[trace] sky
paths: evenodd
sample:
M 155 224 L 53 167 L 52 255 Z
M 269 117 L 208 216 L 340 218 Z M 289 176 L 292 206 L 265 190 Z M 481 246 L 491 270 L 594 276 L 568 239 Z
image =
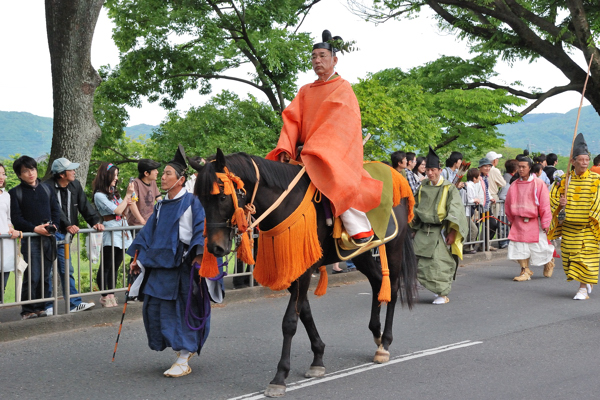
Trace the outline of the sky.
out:
M 392 21 L 377 25 L 362 20 L 348 11 L 345 0 L 324 0 L 315 6 L 306 19 L 302 27 L 303 31 L 312 33 L 315 42 L 319 41 L 323 28 L 348 40 L 355 40 L 359 51 L 340 55 L 337 70 L 340 75 L 352 83 L 372 72 L 388 68 L 410 69 L 434 60 L 443 55 L 470 58 L 466 44 L 450 34 L 440 33 L 430 13 L 409 21 Z M 2 57 L 0 64 L 0 111 L 20 111 L 46 117 L 53 117 L 52 87 L 50 68 L 50 59 L 47 43 L 44 4 L 43 0 L 5 1 L 0 4 L 0 53 Z M 567 80 L 556 68 L 543 59 L 532 63 L 520 62 L 510 65 L 503 63 L 497 66 L 498 75 L 493 81 L 498 84 L 506 84 L 521 80 L 527 90 L 533 87 L 546 90 L 554 86 L 566 84 Z M 104 8 L 96 25 L 92 50 L 92 64 L 96 69 L 104 65 L 117 65 L 119 53 L 111 38 L 113 25 Z M 144 102 L 141 108 L 128 109 L 130 116 L 129 126 L 140 124 L 158 125 L 166 117 L 166 111 L 156 104 Z M 534 113 L 564 113 L 579 106 L 581 95 L 573 91 L 548 99 Z M 226 88 L 243 96 L 249 92 L 266 101 L 261 92 L 252 92 L 247 85 L 229 81 L 222 81 L 213 83 L 213 95 Z M 186 94 L 176 107 L 182 112 L 193 106 L 199 106 L 206 102 L 210 96 L 201 96 L 195 92 Z M 314 81 L 316 76 L 312 72 L 299 75 L 298 86 Z M 578 64 L 586 66 L 582 56 Z

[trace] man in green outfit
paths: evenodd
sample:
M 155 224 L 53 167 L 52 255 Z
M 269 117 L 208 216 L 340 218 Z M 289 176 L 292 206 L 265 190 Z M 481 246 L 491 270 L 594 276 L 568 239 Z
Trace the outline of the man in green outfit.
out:
M 423 180 L 415 199 L 414 212 L 415 216 L 411 226 L 415 232 L 414 243 L 415 254 L 418 258 L 418 279 L 423 286 L 435 294 L 434 304 L 444 304 L 450 302 L 448 297 L 458 264 L 458 258 L 462 259 L 463 239 L 468 233 L 468 220 L 458 190 L 453 184 L 442 177 L 439 158 L 430 146 L 426 162 L 426 171 L 427 179 Z

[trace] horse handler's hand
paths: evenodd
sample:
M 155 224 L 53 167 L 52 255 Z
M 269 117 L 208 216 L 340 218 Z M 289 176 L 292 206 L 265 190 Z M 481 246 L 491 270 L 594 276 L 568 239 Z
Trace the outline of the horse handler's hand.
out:
M 192 265 L 194 265 L 194 263 L 198 263 L 196 264 L 201 265 L 203 257 L 203 255 L 201 254 L 197 255 L 193 260 Z
M 136 275 L 140 274 L 141 270 L 137 263 L 137 261 L 132 261 L 132 263 L 130 265 L 130 274 Z
M 450 231 L 446 237 L 446 245 L 450 246 L 450 245 L 454 244 L 456 237 L 456 231 L 454 230 L 450 230 Z

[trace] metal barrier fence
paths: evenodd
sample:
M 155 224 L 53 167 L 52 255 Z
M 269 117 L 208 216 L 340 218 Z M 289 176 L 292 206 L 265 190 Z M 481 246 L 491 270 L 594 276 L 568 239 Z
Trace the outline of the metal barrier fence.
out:
M 11 239 L 8 234 L 0 235 L 0 308 L 18 305 L 18 306 L 43 302 L 57 311 L 62 298 L 65 313 L 69 313 L 71 297 L 88 298 L 99 295 L 126 291 L 130 259 L 121 248 L 110 246 L 110 267 L 114 272 L 106 290 L 100 290 L 100 283 L 95 277 L 99 270 L 102 277 L 108 264 L 103 261 L 104 253 L 102 244 L 93 246 L 91 234 L 99 234 L 93 229 L 81 229 L 73 238 L 69 235 L 63 240 L 56 240 L 57 257 L 51 264 L 50 278 L 46 281 L 42 264 L 38 270 L 28 267 L 23 273 L 27 286 L 27 299 L 19 299 L 20 295 L 17 291 L 19 281 L 16 256 L 20 251 L 17 240 Z M 464 243 L 465 252 L 479 248 L 488 251 L 493 243 L 498 247 L 507 240 L 508 227 L 494 219 L 488 218 L 481 205 L 470 204 L 465 206 L 466 213 L 469 217 L 469 233 Z M 244 264 L 232 255 L 226 267 L 228 274 L 227 279 L 233 279 L 233 287 L 254 286 L 253 271 L 254 266 Z M 41 236 L 33 233 L 24 233 L 22 240 L 27 251 L 26 260 L 32 260 L 32 242 L 39 241 Z M 129 232 L 133 237 L 143 226 L 105 228 L 105 232 L 115 235 Z M 490 205 L 490 214 L 502 221 L 507 222 L 503 202 Z M 32 274 L 40 276 L 42 299 L 31 295 Z M 12 246 L 15 255 L 14 266 L 4 265 L 6 247 Z M 69 288 L 69 290 L 59 290 L 59 259 L 61 250 L 64 256 L 63 279 L 60 283 L 61 288 Z M 14 297 L 8 299 L 3 289 L 7 286 L 15 288 Z M 122 263 L 115 265 L 115 254 L 121 252 Z M 44 245 L 34 246 L 39 247 L 41 254 L 40 260 L 44 258 Z M 71 295 L 71 286 L 79 293 Z M 52 289 L 49 294 L 47 289 L 50 284 Z M 72 274 L 75 281 L 69 280 Z M 83 239 L 83 235 L 87 237 L 87 242 Z M 70 265 L 74 270 L 70 274 Z M 74 252 L 76 257 L 70 258 Z M 377 251 L 373 256 L 378 257 Z M 7 240 L 9 245 L 5 246 Z
M 65 313 L 70 313 L 71 297 L 81 297 L 83 301 L 95 301 L 91 297 L 112 293 L 120 293 L 126 291 L 130 260 L 123 249 L 112 246 L 106 246 L 111 259 L 104 263 L 104 248 L 100 238 L 100 244 L 93 245 L 92 234 L 103 235 L 93 229 L 81 229 L 75 236 L 67 235 L 64 240 L 56 240 L 57 257 L 50 266 L 50 278 L 46 280 L 43 262 L 38 268 L 27 268 L 20 278 L 17 273 L 17 254 L 21 251 L 17 240 L 11 239 L 8 234 L 0 235 L 0 309 L 7 307 L 38 303 L 46 303 L 46 308 L 52 306 L 54 310 L 59 310 L 59 303 L 63 303 Z M 254 286 L 253 273 L 254 266 L 243 263 L 233 255 L 227 259 L 227 279 L 232 279 L 235 286 Z M 32 242 L 39 241 L 41 236 L 34 233 L 24 233 L 21 246 L 26 249 L 25 259 L 32 260 Z M 129 232 L 133 237 L 143 226 L 105 228 L 105 232 L 110 232 L 112 236 Z M 100 278 L 104 276 L 105 268 L 111 268 L 114 272 L 106 289 L 100 290 L 101 282 L 96 278 L 99 271 Z M 34 277 L 39 273 L 42 297 L 38 298 L 31 292 L 32 272 Z M 11 246 L 15 255 L 13 265 L 4 265 L 5 242 Z M 25 280 L 27 285 L 27 298 L 19 299 L 18 282 Z M 61 250 L 64 255 L 63 271 L 65 272 L 59 286 L 59 259 Z M 14 288 L 14 296 L 7 297 L 4 290 L 5 286 L 9 289 Z M 115 257 L 116 253 L 121 253 L 122 263 L 115 265 Z M 44 258 L 44 246 L 40 246 L 40 260 Z M 71 286 L 79 293 L 71 295 Z M 48 294 L 48 287 L 53 288 Z M 69 280 L 72 274 L 74 281 Z M 74 269 L 71 273 L 70 266 Z
M 504 201 L 498 201 L 494 204 L 490 204 L 489 211 L 484 211 L 483 205 L 467 204 L 465 207 L 465 211 L 469 219 L 469 233 L 463 244 L 466 251 L 476 249 L 488 251 L 493 244 L 495 248 L 504 247 L 503 245 L 508 243 L 509 226 L 507 225 L 508 221 L 504 209 Z

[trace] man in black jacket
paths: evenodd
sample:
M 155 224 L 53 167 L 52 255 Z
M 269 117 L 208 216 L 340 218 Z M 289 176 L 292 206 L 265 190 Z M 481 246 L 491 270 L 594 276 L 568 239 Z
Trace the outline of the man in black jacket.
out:
M 9 191 L 11 199 L 11 220 L 15 229 L 25 232 L 35 232 L 38 236 L 23 239 L 21 248 L 23 256 L 28 265 L 23 277 L 22 296 L 22 301 L 41 299 L 50 297 L 49 282 L 50 271 L 55 257 L 55 239 L 51 236 L 57 227 L 49 221 L 58 221 L 60 217 L 60 208 L 54 192 L 41 183 L 37 177 L 37 162 L 29 156 L 20 156 L 13 164 L 13 170 L 20 180 L 20 184 Z M 46 316 L 44 300 L 37 303 L 24 304 L 22 307 L 21 316 L 23 320 L 38 317 Z
M 102 219 L 96 210 L 87 199 L 80 182 L 75 179 L 75 169 L 79 167 L 79 163 L 73 163 L 65 158 L 59 158 L 53 162 L 51 170 L 53 177 L 44 183 L 56 194 L 61 209 L 60 220 L 56 234 L 57 240 L 64 240 L 67 232 L 73 235 L 79 232 L 78 218 L 80 212 L 88 224 L 98 231 L 103 231 Z M 81 297 L 70 297 L 70 312 L 75 312 L 87 310 L 95 306 L 94 302 L 82 302 Z M 57 263 L 61 282 L 64 282 L 65 266 L 65 246 L 60 244 L 57 248 Z M 78 294 L 73 275 L 73 267 L 69 256 L 70 296 Z M 49 302 L 46 306 L 46 314 L 53 315 L 53 303 Z M 65 285 L 63 284 L 63 295 L 65 295 Z

